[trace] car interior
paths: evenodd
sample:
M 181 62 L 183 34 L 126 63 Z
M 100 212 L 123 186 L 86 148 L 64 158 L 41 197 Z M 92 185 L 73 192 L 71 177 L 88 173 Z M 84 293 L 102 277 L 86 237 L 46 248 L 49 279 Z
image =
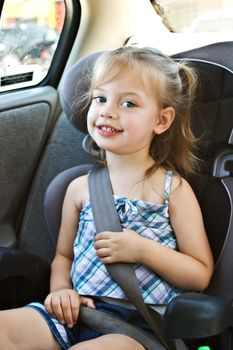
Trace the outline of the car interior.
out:
M 1 310 L 23 305 L 33 300 L 43 300 L 49 291 L 50 264 L 53 258 L 60 224 L 62 203 L 66 189 L 71 180 L 88 172 L 93 166 L 94 156 L 88 152 L 86 145 L 87 135 L 83 126 L 83 113 L 76 110 L 78 123 L 73 123 L 74 103 L 88 87 L 83 84 L 82 75 L 86 75 L 91 69 L 100 52 L 125 45 L 153 46 L 165 51 L 177 60 L 186 60 L 196 69 L 199 79 L 198 91 L 192 110 L 192 125 L 195 136 L 200 139 L 199 156 L 201 160 L 199 173 L 190 177 L 189 181 L 199 201 L 203 215 L 206 229 L 215 260 L 215 270 L 209 287 L 201 293 L 185 293 L 172 301 L 167 307 L 162 319 L 162 330 L 166 338 L 176 340 L 169 346 L 160 349 L 195 350 L 199 349 L 224 350 L 233 350 L 232 338 L 233 316 L 233 275 L 231 269 L 233 265 L 233 220 L 232 216 L 233 188 L 233 141 L 231 112 L 233 108 L 233 66 L 232 59 L 233 41 L 219 42 L 191 46 L 190 40 L 186 46 L 179 43 L 171 50 L 171 44 L 175 37 L 166 28 L 157 35 L 161 19 L 149 0 L 100 0 L 96 2 L 92 0 L 66 0 L 66 16 L 62 33 L 47 75 L 39 84 L 0 92 L 0 306 Z

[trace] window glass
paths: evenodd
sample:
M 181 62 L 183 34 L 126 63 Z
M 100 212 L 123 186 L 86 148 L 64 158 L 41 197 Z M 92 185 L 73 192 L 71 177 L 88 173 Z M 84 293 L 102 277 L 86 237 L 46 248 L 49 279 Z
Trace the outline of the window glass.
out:
M 157 13 L 162 17 L 164 23 L 170 31 L 174 34 L 173 37 L 174 48 L 172 48 L 171 53 L 176 52 L 176 47 L 180 50 L 189 49 L 222 41 L 233 41 L 233 0 L 150 0 Z
M 22 87 L 36 85 L 44 79 L 49 69 L 63 27 L 65 14 L 65 5 L 64 0 L 5 0 L 0 21 L 0 91 L 4 91 Z
M 233 31 L 233 1 L 231 0 L 157 0 L 153 0 L 151 1 L 155 8 L 160 8 L 161 12 L 171 28 L 174 32 L 185 32 L 189 30 L 203 32 L 215 32 L 219 31 L 222 32 Z

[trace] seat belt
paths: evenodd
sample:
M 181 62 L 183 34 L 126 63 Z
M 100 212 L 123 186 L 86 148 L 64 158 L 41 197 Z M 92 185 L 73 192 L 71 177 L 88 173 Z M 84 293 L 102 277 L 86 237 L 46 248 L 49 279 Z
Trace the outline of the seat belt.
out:
M 122 227 L 115 206 L 114 199 L 112 193 L 112 188 L 108 170 L 105 166 L 95 165 L 89 176 L 89 181 L 90 201 L 97 234 L 104 231 L 123 232 Z M 120 285 L 122 289 L 128 298 L 136 307 L 140 313 L 165 347 L 167 347 L 167 341 L 161 331 L 161 315 L 157 312 L 149 308 L 144 302 L 142 296 L 136 277 L 133 267 L 133 264 L 127 263 L 116 263 L 112 264 L 105 264 L 106 268 L 116 283 Z
M 111 264 L 105 264 L 106 268 L 116 283 L 118 283 L 128 298 L 133 304 L 154 332 L 157 337 L 154 337 L 149 333 L 133 326 L 125 322 L 95 310 L 82 307 L 80 315 L 82 321 L 94 329 L 104 334 L 111 333 L 119 333 L 127 335 L 138 341 L 148 350 L 164 350 L 166 349 L 173 350 L 177 349 L 176 342 L 166 338 L 162 333 L 162 315 L 145 304 L 142 296 L 132 264 L 128 263 L 115 263 Z M 96 163 L 89 175 L 89 184 L 90 202 L 92 209 L 93 217 L 97 233 L 105 231 L 122 232 L 122 228 L 115 206 L 114 199 L 112 193 L 112 188 L 108 170 L 106 167 Z M 188 350 L 183 341 L 179 341 L 179 350 Z

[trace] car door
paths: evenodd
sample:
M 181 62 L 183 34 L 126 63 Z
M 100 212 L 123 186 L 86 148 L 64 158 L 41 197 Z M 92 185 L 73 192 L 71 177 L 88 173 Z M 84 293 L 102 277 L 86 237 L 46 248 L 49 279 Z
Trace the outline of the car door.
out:
M 42 3 L 49 5 L 43 9 L 48 9 L 47 22 L 50 26 L 48 31 L 45 25 L 41 25 L 42 19 L 42 13 L 35 19 L 34 14 L 30 18 L 30 11 L 27 11 L 27 16 L 23 17 L 21 12 L 29 5 L 34 6 L 36 1 L 19 1 L 16 8 L 11 0 L 4 0 L 1 17 L 0 44 L 3 54 L 0 58 L 0 181 L 0 246 L 7 247 L 15 247 L 23 244 L 25 250 L 30 250 L 31 239 L 43 240 L 43 234 L 40 223 L 43 219 L 42 205 L 44 188 L 49 180 L 50 176 L 46 176 L 46 184 L 33 192 L 34 180 L 42 159 L 43 153 L 52 130 L 61 112 L 57 89 L 60 78 L 79 26 L 80 16 L 80 6 L 78 1 L 66 0 L 67 1 L 46 0 Z M 14 27 L 22 41 L 18 40 L 18 52 L 10 47 L 10 37 L 8 32 Z M 37 255 L 47 256 L 42 247 Z M 32 209 L 30 206 L 32 202 L 31 193 L 35 198 Z M 24 51 L 24 59 L 20 58 L 19 52 Z M 37 227 L 39 228 L 38 236 L 33 235 Z M 52 19 L 51 7 L 56 13 Z M 57 33 L 57 42 L 51 35 Z M 45 250 L 51 250 L 49 241 Z M 20 62 L 12 61 L 13 57 L 18 58 Z M 43 29 L 43 38 L 38 36 Z M 26 45 L 30 46 L 31 45 L 26 54 Z M 37 211 L 37 218 L 32 214 Z M 54 25 L 50 24 L 57 19 Z M 39 180 L 44 180 L 42 175 Z M 52 178 L 54 173 L 50 174 Z M 24 213 L 28 212 L 28 216 Z

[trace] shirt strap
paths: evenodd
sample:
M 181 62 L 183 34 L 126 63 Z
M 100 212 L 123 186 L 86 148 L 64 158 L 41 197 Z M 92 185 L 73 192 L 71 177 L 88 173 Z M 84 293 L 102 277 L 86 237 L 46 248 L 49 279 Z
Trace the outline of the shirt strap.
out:
M 171 185 L 173 173 L 172 171 L 167 171 L 166 177 L 165 188 L 165 203 L 168 204 L 168 200 L 170 191 L 171 189 Z

